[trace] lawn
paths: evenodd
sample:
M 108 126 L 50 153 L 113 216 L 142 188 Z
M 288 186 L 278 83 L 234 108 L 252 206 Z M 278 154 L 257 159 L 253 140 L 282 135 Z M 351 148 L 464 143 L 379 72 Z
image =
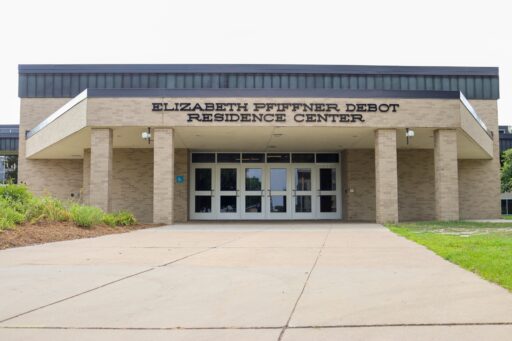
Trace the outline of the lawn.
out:
M 512 291 L 512 222 L 496 223 L 490 223 L 457 221 L 455 222 L 425 222 L 390 224 L 386 225 L 389 229 L 397 234 L 423 245 L 447 260 L 475 273 L 488 280 L 496 283 Z

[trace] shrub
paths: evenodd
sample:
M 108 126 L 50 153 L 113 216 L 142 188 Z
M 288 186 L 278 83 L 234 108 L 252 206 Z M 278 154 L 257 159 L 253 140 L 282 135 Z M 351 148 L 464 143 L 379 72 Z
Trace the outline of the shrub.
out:
M 9 229 L 13 228 L 17 224 L 19 224 L 23 222 L 25 218 L 23 214 L 20 213 L 11 207 L 9 205 L 6 201 L 2 200 L 0 203 L 0 230 Z
M 129 212 L 125 211 L 121 211 L 115 214 L 116 220 L 116 225 L 121 226 L 126 226 L 133 225 L 137 223 L 137 221 L 133 214 Z
M 57 199 L 50 196 L 44 196 L 39 198 L 36 197 L 32 198 L 27 206 L 26 214 L 26 219 L 32 222 L 45 221 L 57 221 L 55 222 L 70 221 L 70 214 L 62 201 Z
M 127 226 L 132 225 L 137 223 L 136 219 L 132 213 L 124 211 L 121 211 L 116 213 L 104 214 L 102 221 L 106 224 L 110 226 Z
M 115 215 L 113 214 L 104 214 L 102 220 L 103 223 L 112 227 L 116 226 L 116 224 L 117 220 Z
M 8 184 L 4 186 L 0 186 L 0 199 L 8 202 L 12 204 L 16 204 L 18 206 L 27 204 L 33 196 L 28 190 L 25 185 Z
M 96 207 L 76 204 L 73 204 L 70 209 L 70 213 L 72 221 L 78 226 L 82 227 L 86 227 L 88 228 L 94 225 L 101 223 L 104 214 L 102 210 Z

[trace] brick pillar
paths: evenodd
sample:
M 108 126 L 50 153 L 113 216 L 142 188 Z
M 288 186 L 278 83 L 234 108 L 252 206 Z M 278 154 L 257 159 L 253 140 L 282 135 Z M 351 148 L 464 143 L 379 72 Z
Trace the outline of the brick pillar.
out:
M 173 211 L 174 197 L 174 132 L 172 128 L 155 128 L 152 135 L 154 147 L 154 177 L 153 200 L 153 223 L 159 223 L 172 224 L 174 219 Z
M 398 206 L 397 171 L 397 160 L 396 133 L 396 129 L 379 129 L 375 131 L 375 158 L 376 202 L 376 219 L 377 223 L 391 223 L 398 222 Z
M 434 154 L 435 176 L 435 207 L 436 219 L 445 221 L 454 220 L 459 220 L 459 199 L 458 176 L 457 141 L 456 130 L 441 129 L 434 132 Z
M 83 164 L 83 180 L 81 198 L 81 202 L 87 205 L 89 205 L 89 194 L 90 186 L 91 164 L 91 150 L 89 149 L 85 149 L 84 151 Z
M 89 201 L 90 205 L 96 206 L 107 212 L 111 210 L 112 169 L 113 139 L 112 130 L 107 128 L 92 128 L 91 133 L 90 176 Z

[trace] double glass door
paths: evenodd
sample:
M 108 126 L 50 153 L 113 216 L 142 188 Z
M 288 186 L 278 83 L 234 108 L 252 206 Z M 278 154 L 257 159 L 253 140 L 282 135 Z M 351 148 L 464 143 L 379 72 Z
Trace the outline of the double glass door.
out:
M 340 175 L 339 167 L 336 163 L 331 165 L 311 164 L 253 164 L 233 165 L 211 164 L 194 164 L 191 170 L 191 219 L 271 219 L 341 219 Z

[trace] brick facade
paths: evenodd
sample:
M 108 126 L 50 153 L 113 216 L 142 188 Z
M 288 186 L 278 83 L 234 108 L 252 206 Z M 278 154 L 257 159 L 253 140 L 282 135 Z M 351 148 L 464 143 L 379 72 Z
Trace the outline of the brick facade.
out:
M 434 158 L 435 180 L 435 216 L 437 220 L 443 220 L 447 221 L 459 219 L 459 200 L 458 177 L 457 152 L 457 138 L 455 130 L 436 130 L 434 133 Z
M 174 169 L 174 131 L 170 128 L 158 128 L 153 130 L 154 155 L 153 202 L 153 222 L 160 223 L 172 224 L 174 221 Z
M 113 142 L 112 129 L 106 128 L 96 128 L 91 130 L 91 149 L 89 199 L 90 205 L 98 207 L 107 212 L 111 212 L 112 173 L 113 155 Z
M 396 130 L 392 129 L 377 129 L 375 132 L 375 181 L 376 203 L 376 219 L 377 223 L 398 222 L 398 189 L 397 166 L 397 157 Z

